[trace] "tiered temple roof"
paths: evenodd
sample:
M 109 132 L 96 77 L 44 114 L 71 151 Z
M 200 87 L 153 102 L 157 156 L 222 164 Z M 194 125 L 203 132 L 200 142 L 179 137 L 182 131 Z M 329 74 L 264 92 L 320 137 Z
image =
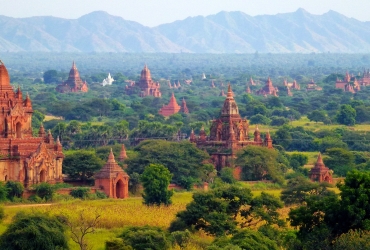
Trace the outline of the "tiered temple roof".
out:
M 279 96 L 277 95 L 278 89 L 274 87 L 270 78 L 269 76 L 264 87 L 257 91 L 256 94 L 261 95 L 266 95 L 264 96 L 268 95 Z
M 332 182 L 332 177 L 333 171 L 328 168 L 325 166 L 321 156 L 321 153 L 319 153 L 317 160 L 314 167 L 310 170 L 309 176 L 312 181 L 333 183 Z
M 0 117 L 0 153 L 1 157 L 0 166 L 0 181 L 7 181 L 9 180 L 22 182 L 25 187 L 42 182 L 47 182 L 51 183 L 62 182 L 62 163 L 64 157 L 59 137 L 55 143 L 50 131 L 47 135 L 41 124 L 38 137 L 33 137 L 31 122 L 33 112 L 31 99 L 28 94 L 24 100 L 20 88 L 15 92 L 10 84 L 10 80 L 8 72 L 4 64 L 0 60 L 0 104 L 1 108 Z
M 172 93 L 170 100 L 168 105 L 164 105 L 159 111 L 159 115 L 160 114 L 164 116 L 170 116 L 179 112 L 181 108 L 181 106 L 179 106 L 174 95 L 174 93 Z
M 213 120 L 212 123 L 209 136 L 207 136 L 203 128 L 202 128 L 198 137 L 192 132 L 190 136 L 190 141 L 197 144 L 198 147 L 206 149 L 210 153 L 213 162 L 218 170 L 225 166 L 229 165 L 230 161 L 235 155 L 236 151 L 248 145 L 252 145 L 265 146 L 272 149 L 272 142 L 269 133 L 264 142 L 261 138 L 258 126 L 254 134 L 254 140 L 249 140 L 249 125 L 247 119 L 242 119 L 239 113 L 238 107 L 233 96 L 233 93 L 231 89 L 231 85 L 229 83 L 227 95 L 221 111 L 221 116 L 217 119 Z
M 151 73 L 146 64 L 141 72 L 141 74 L 140 79 L 138 83 L 130 84 L 130 86 L 126 86 L 126 93 L 131 94 L 134 87 L 137 86 L 140 88 L 140 94 L 138 94 L 142 97 L 148 96 L 161 97 L 160 85 L 159 82 L 154 82 L 151 77 Z
M 74 61 L 73 62 L 72 67 L 69 73 L 69 76 L 67 80 L 56 87 L 56 91 L 61 92 L 59 93 L 78 92 L 88 92 L 88 86 L 86 81 L 82 81 L 79 74 L 78 70 Z

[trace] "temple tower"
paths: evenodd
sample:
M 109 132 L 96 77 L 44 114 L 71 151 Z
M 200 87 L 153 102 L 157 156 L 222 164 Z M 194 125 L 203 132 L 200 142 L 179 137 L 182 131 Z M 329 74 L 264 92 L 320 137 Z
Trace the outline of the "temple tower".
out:
M 174 93 L 172 93 L 169 103 L 169 104 L 164 106 L 160 109 L 158 113 L 166 117 L 169 116 L 170 116 L 179 112 L 181 108 L 182 107 L 178 105 L 176 99 L 174 95 Z
M 74 61 L 73 62 L 67 81 L 64 82 L 56 87 L 56 91 L 61 92 L 59 93 L 76 92 L 88 92 L 88 86 L 86 81 L 82 81 L 80 77 L 79 72 Z
M 108 159 L 107 163 L 103 167 L 95 176 L 95 187 L 100 189 L 110 198 L 116 198 L 123 199 L 129 197 L 128 188 L 129 177 L 125 171 L 116 163 L 112 149 L 111 150 Z
M 187 105 L 185 100 L 183 97 L 180 111 L 181 112 L 185 114 L 188 114 L 189 112 L 188 107 L 187 109 Z
M 317 160 L 314 167 L 310 170 L 309 177 L 312 181 L 333 183 L 332 182 L 332 177 L 333 171 L 326 167 L 323 162 L 321 155 L 321 153 L 319 153 Z

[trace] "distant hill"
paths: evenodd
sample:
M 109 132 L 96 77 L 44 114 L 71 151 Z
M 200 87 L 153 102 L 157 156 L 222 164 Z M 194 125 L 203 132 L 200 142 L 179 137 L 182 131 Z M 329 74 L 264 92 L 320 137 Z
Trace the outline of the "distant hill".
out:
M 41 17 L 15 18 L 0 16 L 0 52 L 37 51 L 64 52 L 160 52 L 177 53 L 181 52 L 202 53 L 253 53 L 257 51 L 265 53 L 318 52 L 349 53 L 365 53 L 370 52 L 370 22 L 362 22 L 355 19 L 346 17 L 334 11 L 330 11 L 322 15 L 313 15 L 302 9 L 298 9 L 296 12 L 276 15 L 262 15 L 253 17 L 241 12 L 221 12 L 216 15 L 191 17 L 152 28 L 100 11 L 94 12 L 72 20 L 45 16 Z

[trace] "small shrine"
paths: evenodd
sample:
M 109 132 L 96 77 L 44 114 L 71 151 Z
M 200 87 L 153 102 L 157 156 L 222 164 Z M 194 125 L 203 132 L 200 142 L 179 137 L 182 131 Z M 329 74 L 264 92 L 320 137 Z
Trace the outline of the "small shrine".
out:
M 183 97 L 182 102 L 180 112 L 185 114 L 189 114 L 189 110 L 186 103 L 185 99 Z
M 137 86 L 140 88 L 140 92 L 139 96 L 141 97 L 150 96 L 157 97 L 161 97 L 160 85 L 159 82 L 154 82 L 151 77 L 151 73 L 146 64 L 141 72 L 141 74 L 140 79 L 138 83 L 131 81 L 129 85 L 126 85 L 126 90 L 127 94 L 132 94 L 133 92 L 134 87 Z
M 107 78 L 103 79 L 103 80 L 101 84 L 102 86 L 111 85 L 113 85 L 111 84 L 115 81 L 113 77 L 112 78 L 109 72 Z
M 332 177 L 333 171 L 324 165 L 321 155 L 321 153 L 319 153 L 317 160 L 314 167 L 310 170 L 309 177 L 312 181 L 321 182 L 326 182 L 331 183 L 333 182 Z
M 60 84 L 56 87 L 56 91 L 61 93 L 78 92 L 88 92 L 88 86 L 86 81 L 82 81 L 80 77 L 79 72 L 74 61 L 73 62 L 72 67 L 69 73 L 69 77 L 68 77 L 67 81 L 64 82 Z
M 123 161 L 128 158 L 127 155 L 126 151 L 125 146 L 123 143 L 121 149 L 120 154 L 118 160 L 121 161 Z
M 123 199 L 129 197 L 128 188 L 129 176 L 116 162 L 111 148 L 111 150 L 107 162 L 98 173 L 95 174 L 95 187 L 100 189 L 110 198 L 114 198 Z

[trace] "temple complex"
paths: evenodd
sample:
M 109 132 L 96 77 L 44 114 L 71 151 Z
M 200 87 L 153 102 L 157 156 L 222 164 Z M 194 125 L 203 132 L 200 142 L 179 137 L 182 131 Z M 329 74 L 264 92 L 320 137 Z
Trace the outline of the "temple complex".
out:
M 127 94 L 132 94 L 134 87 L 137 86 L 141 89 L 140 90 L 139 96 L 141 97 L 150 96 L 157 97 L 161 97 L 160 85 L 159 82 L 155 82 L 152 80 L 150 71 L 147 66 L 146 64 L 141 72 L 141 74 L 140 79 L 138 83 L 132 82 L 127 86 L 126 85 L 126 90 Z
M 112 85 L 113 81 L 116 81 L 112 78 L 114 77 L 111 77 L 110 72 L 107 77 L 108 78 L 103 79 L 103 82 L 100 84 L 103 85 L 101 86 Z
M 360 85 L 356 78 L 355 77 L 352 83 L 351 78 L 351 77 L 347 71 L 346 74 L 343 80 L 339 79 L 336 80 L 335 87 L 338 89 L 342 89 L 346 92 L 349 92 L 354 93 L 360 91 Z
M 272 140 L 268 131 L 264 140 L 260 137 L 260 132 L 257 125 L 256 127 L 253 140 L 250 140 L 248 135 L 249 129 L 249 125 L 247 119 L 242 119 L 239 113 L 238 107 L 233 96 L 233 93 L 229 84 L 228 88 L 228 92 L 219 118 L 212 121 L 212 123 L 209 136 L 207 136 L 203 127 L 197 137 L 192 130 L 190 137 L 191 143 L 196 143 L 197 147 L 206 150 L 211 156 L 212 161 L 218 171 L 227 166 L 231 166 L 231 160 L 235 157 L 236 151 L 249 145 L 266 146 L 264 147 L 272 148 Z
M 170 116 L 179 112 L 181 108 L 181 106 L 179 106 L 174 95 L 174 93 L 173 92 L 168 105 L 163 105 L 163 106 L 159 111 L 158 113 L 166 117 L 169 116 Z
M 285 78 L 284 82 L 284 86 L 291 88 L 291 89 L 300 90 L 300 87 L 296 80 L 295 80 L 291 83 L 292 82 L 288 82 Z
M 189 112 L 185 99 L 183 97 L 182 102 L 180 112 L 186 114 L 190 113 Z
M 62 182 L 62 164 L 64 156 L 59 138 L 54 143 L 54 139 L 50 132 L 46 133 L 42 125 L 41 126 L 37 137 L 32 136 L 32 126 L 31 126 L 33 110 L 31 101 L 28 94 L 24 100 L 20 88 L 15 92 L 10 84 L 10 79 L 5 65 L 0 60 L 0 103 L 1 107 L 0 118 L 0 181 L 19 181 L 26 187 L 43 182 L 53 183 Z
M 306 89 L 306 91 L 320 91 L 323 89 L 317 85 L 312 78 L 311 81 L 307 84 Z
M 277 95 L 278 89 L 275 87 L 274 87 L 270 78 L 269 76 L 268 79 L 266 82 L 265 86 L 256 92 L 257 95 L 262 95 L 266 96 L 268 95 L 279 96 Z
M 69 73 L 69 75 L 68 80 L 60 84 L 56 87 L 56 91 L 61 93 L 78 92 L 88 92 L 88 86 L 86 81 L 82 81 L 80 77 L 79 73 L 74 61 L 73 62 L 72 67 Z
M 314 167 L 310 170 L 309 177 L 312 181 L 321 182 L 325 182 L 332 183 L 332 177 L 333 171 L 326 167 L 323 162 L 321 155 L 321 153 L 319 153 L 317 160 Z
M 95 187 L 100 189 L 110 198 L 116 198 L 123 199 L 129 197 L 128 190 L 129 175 L 116 163 L 113 153 L 111 149 L 107 162 L 98 173 L 95 174 Z
M 293 94 L 288 86 L 286 87 L 287 89 L 287 95 L 289 96 L 293 96 Z
M 359 85 L 366 86 L 370 85 L 370 69 L 366 70 L 364 68 L 363 76 L 360 80 L 359 82 L 361 84 Z

